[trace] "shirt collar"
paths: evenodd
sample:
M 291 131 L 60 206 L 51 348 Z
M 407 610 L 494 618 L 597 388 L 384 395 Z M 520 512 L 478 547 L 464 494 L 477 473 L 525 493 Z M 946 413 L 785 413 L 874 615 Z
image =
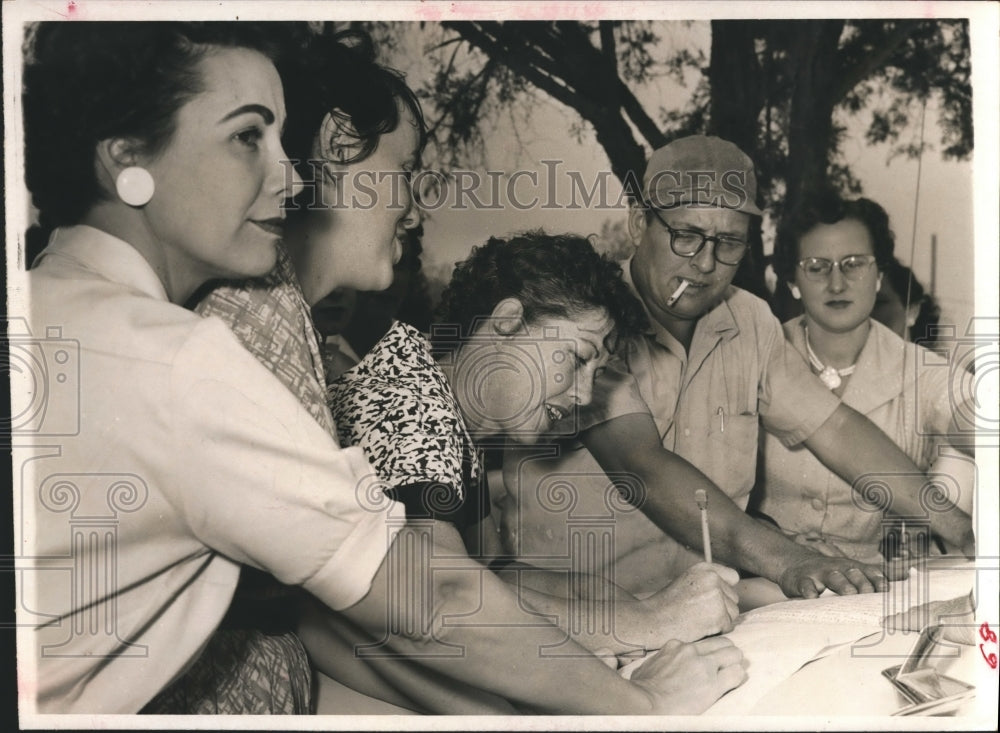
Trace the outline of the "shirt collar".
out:
M 701 317 L 696 325 L 696 333 L 713 334 L 721 335 L 731 332 L 730 338 L 734 337 L 739 331 L 738 325 L 728 301 L 737 290 L 734 286 L 729 285 L 721 302 Z M 679 345 L 673 335 L 656 320 L 650 312 L 635 285 L 631 275 L 632 257 L 622 263 L 623 279 L 629 288 L 642 305 L 650 325 L 645 332 L 647 335 L 655 337 L 658 341 L 668 346 Z
M 863 380 L 851 379 L 846 388 L 855 393 L 852 397 L 852 404 L 859 405 L 855 409 L 865 413 L 892 399 L 905 390 L 911 388 L 915 389 L 916 371 L 913 364 L 907 363 L 908 353 L 911 359 L 917 357 L 913 347 L 882 324 L 870 318 L 870 332 L 859 356 L 857 364 L 857 371 L 865 376 Z
M 33 267 L 48 257 L 59 257 L 72 260 L 108 280 L 131 287 L 153 298 L 165 301 L 169 300 L 163 284 L 146 259 L 130 244 L 102 230 L 86 225 L 78 225 L 70 227 L 57 228 L 53 233 L 46 248 L 35 259 Z
M 906 360 L 917 356 L 913 347 L 880 323 L 871 318 L 869 334 L 856 362 L 856 376 L 849 381 L 841 398 L 860 413 L 866 414 L 894 398 L 914 383 L 916 378 L 916 370 Z M 798 316 L 788 322 L 785 333 L 798 352 L 807 359 L 804 316 Z

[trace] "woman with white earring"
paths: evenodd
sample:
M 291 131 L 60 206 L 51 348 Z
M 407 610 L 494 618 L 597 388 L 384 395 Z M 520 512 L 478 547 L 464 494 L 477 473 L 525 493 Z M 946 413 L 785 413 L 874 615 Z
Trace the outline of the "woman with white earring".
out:
M 218 318 L 203 318 L 182 306 L 211 279 L 263 276 L 275 265 L 287 200 L 299 183 L 280 141 L 286 106 L 276 63 L 284 50 L 282 27 L 252 23 L 52 22 L 28 28 L 24 74 L 25 177 L 42 228 L 54 231 L 28 274 L 27 327 L 41 340 L 56 329 L 63 347 L 51 362 L 62 366 L 45 396 L 44 422 L 56 427 L 55 450 L 14 449 L 23 471 L 20 542 L 26 556 L 57 559 L 73 569 L 20 587 L 20 609 L 28 609 L 19 640 L 21 711 L 45 713 L 309 713 L 311 677 L 305 651 L 293 637 L 252 661 L 257 633 L 218 634 L 244 564 L 267 570 L 286 584 L 302 586 L 333 608 L 348 608 L 366 596 L 394 535 L 385 522 L 391 503 L 380 509 L 359 504 L 355 491 L 372 470 L 358 449 L 342 449 L 273 375 L 259 364 Z M 225 656 L 221 684 L 203 698 L 185 694 L 182 707 L 160 706 L 165 692 Z M 93 526 L 96 517 L 114 519 L 112 528 Z
M 783 324 L 787 340 L 807 359 L 818 379 L 847 404 L 866 415 L 902 448 L 923 471 L 929 468 L 943 445 L 963 431 L 951 397 L 957 396 L 949 369 L 936 368 L 922 357 L 923 348 L 907 342 L 871 317 L 885 268 L 893 259 L 894 239 L 885 210 L 871 199 L 844 200 L 830 191 L 811 197 L 785 218 L 779 229 L 774 258 L 777 277 L 803 305 L 804 314 Z M 882 527 L 890 497 L 873 494 L 861 496 L 806 451 L 787 448 L 769 435 L 764 443 L 764 487 L 759 509 L 797 540 L 829 554 L 842 554 L 867 562 L 881 562 L 879 545 L 883 537 Z M 969 521 L 967 515 L 952 504 L 960 499 L 954 482 L 943 481 L 949 500 L 938 505 L 930 494 L 914 504 L 914 514 L 927 515 L 932 530 L 939 521 Z

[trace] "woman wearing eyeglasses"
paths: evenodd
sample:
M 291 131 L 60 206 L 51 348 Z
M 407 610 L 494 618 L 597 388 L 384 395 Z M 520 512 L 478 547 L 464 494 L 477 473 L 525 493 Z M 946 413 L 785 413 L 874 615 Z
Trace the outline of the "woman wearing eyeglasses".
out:
M 941 360 L 923 359 L 926 350 L 903 339 L 870 317 L 883 281 L 883 270 L 893 262 L 894 238 L 886 211 L 870 199 L 845 200 L 829 192 L 812 197 L 786 217 L 779 229 L 774 256 L 776 274 L 803 306 L 804 314 L 783 324 L 787 340 L 807 359 L 818 379 L 846 404 L 864 414 L 879 427 L 926 472 L 947 437 L 962 432 L 956 422 L 951 395 L 958 395 L 947 367 L 937 366 Z M 824 466 L 808 450 L 787 448 L 769 434 L 764 443 L 765 487 L 759 509 L 798 541 L 831 555 L 843 554 L 865 562 L 880 562 L 881 527 L 889 497 L 873 491 L 864 496 Z M 931 510 L 944 508 L 930 492 L 920 502 Z M 945 478 L 939 485 L 948 490 L 950 501 L 958 501 L 954 484 Z

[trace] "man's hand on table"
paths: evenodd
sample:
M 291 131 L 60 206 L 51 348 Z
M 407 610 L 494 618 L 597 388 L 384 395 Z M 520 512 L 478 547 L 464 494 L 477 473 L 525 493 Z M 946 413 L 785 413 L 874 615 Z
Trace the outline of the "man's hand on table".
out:
M 821 539 L 815 540 L 800 534 L 793 537 L 794 541 L 799 544 L 823 555 L 831 557 L 839 557 L 844 558 L 848 556 L 833 544 Z
M 647 609 L 658 639 L 651 639 L 651 646 L 658 646 L 668 639 L 677 639 L 683 641 L 694 641 L 710 635 L 731 631 L 738 613 L 738 595 L 734 587 L 739 579 L 738 573 L 733 569 L 720 565 L 701 562 L 691 567 L 666 587 L 641 602 Z
M 784 593 L 790 597 L 816 598 L 827 588 L 841 595 L 877 592 L 887 591 L 889 581 L 906 578 L 906 572 L 901 565 L 888 564 L 888 577 L 882 567 L 861 562 L 844 557 L 830 557 L 811 551 L 803 554 L 789 565 L 779 578 L 778 583 Z
M 636 669 L 631 678 L 632 682 L 642 686 L 653 700 L 652 714 L 679 714 L 694 715 L 702 713 L 725 693 L 741 684 L 747 679 L 742 652 L 726 638 L 714 637 L 693 643 L 685 643 L 674 640 L 668 642 L 657 652 Z

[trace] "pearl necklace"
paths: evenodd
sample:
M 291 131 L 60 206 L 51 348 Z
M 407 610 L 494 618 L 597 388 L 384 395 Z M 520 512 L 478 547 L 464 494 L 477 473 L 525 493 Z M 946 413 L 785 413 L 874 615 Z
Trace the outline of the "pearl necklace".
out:
M 805 328 L 805 338 L 808 356 L 810 363 L 815 369 L 819 371 L 819 378 L 828 389 L 833 390 L 837 389 L 842 383 L 842 378 L 853 374 L 856 368 L 856 363 L 839 370 L 832 366 L 825 366 L 818 358 L 811 346 L 808 335 L 808 328 Z

